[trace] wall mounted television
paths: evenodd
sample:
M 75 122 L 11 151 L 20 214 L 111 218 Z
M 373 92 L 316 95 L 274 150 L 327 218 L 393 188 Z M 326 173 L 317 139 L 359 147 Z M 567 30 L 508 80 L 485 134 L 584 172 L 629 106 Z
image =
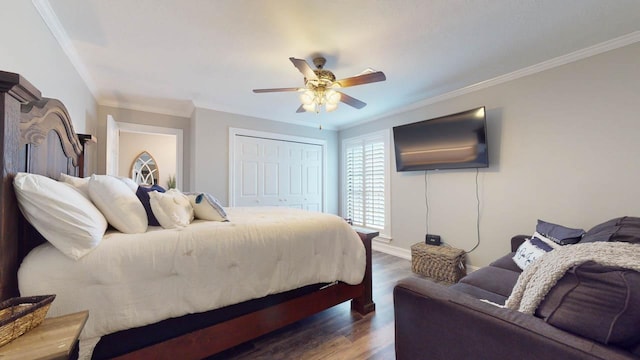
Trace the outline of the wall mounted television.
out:
M 397 171 L 408 171 L 469 168 L 483 168 L 489 166 L 488 152 L 486 132 L 486 116 L 484 107 L 477 108 L 445 116 L 404 125 L 393 127 L 393 133 Z

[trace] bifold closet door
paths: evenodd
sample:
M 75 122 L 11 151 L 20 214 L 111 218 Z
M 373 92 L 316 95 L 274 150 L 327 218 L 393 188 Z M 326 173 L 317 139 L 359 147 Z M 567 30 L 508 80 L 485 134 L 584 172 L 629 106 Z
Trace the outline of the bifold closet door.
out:
M 237 135 L 235 141 L 234 170 L 234 202 L 236 206 L 280 206 L 300 208 L 315 211 L 322 211 L 323 172 L 322 174 L 323 153 L 322 146 L 318 145 L 247 136 Z

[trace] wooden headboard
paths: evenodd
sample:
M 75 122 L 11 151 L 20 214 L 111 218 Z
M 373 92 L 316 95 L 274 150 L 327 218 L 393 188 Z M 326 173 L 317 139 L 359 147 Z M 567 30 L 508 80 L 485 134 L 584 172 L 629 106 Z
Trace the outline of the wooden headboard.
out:
M 26 172 L 44 175 L 56 179 L 63 173 L 76 176 L 84 176 L 84 162 L 83 143 L 74 131 L 72 122 L 64 105 L 60 101 L 41 97 L 40 91 L 18 74 L 0 71 L 0 120 L 2 133 L 0 135 L 0 153 L 2 157 L 2 180 L 0 187 L 0 301 L 18 295 L 17 270 L 22 258 L 35 246 L 44 241 L 41 235 L 27 223 L 18 208 L 12 180 L 17 172 Z

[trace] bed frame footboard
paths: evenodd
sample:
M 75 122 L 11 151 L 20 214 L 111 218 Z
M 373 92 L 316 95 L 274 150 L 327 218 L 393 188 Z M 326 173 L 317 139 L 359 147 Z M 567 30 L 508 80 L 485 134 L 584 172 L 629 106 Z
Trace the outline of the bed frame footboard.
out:
M 375 303 L 373 302 L 372 291 L 372 239 L 378 236 L 380 232 L 376 232 L 361 228 L 355 228 L 365 247 L 367 260 L 364 278 L 362 283 L 364 287 L 362 295 L 352 300 L 351 305 L 351 309 L 356 311 L 362 315 L 365 315 L 371 312 L 375 311 Z
M 149 358 L 158 359 L 198 359 L 213 355 L 281 328 L 351 299 L 351 309 L 364 316 L 376 309 L 372 297 L 372 283 L 371 240 L 379 234 L 361 229 L 356 229 L 365 246 L 367 262 L 363 283 L 356 285 L 350 285 L 340 282 L 303 296 L 217 324 L 132 352 L 119 356 L 114 359 L 122 360 L 145 359 Z

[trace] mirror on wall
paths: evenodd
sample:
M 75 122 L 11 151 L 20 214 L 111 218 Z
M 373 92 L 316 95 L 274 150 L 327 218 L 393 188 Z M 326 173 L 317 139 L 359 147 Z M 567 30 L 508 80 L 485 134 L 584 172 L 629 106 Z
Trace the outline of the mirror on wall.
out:
M 131 167 L 131 177 L 137 184 L 142 185 L 149 185 L 149 186 L 158 184 L 159 176 L 159 170 L 156 162 L 152 155 L 146 151 L 142 151 L 135 159 Z

